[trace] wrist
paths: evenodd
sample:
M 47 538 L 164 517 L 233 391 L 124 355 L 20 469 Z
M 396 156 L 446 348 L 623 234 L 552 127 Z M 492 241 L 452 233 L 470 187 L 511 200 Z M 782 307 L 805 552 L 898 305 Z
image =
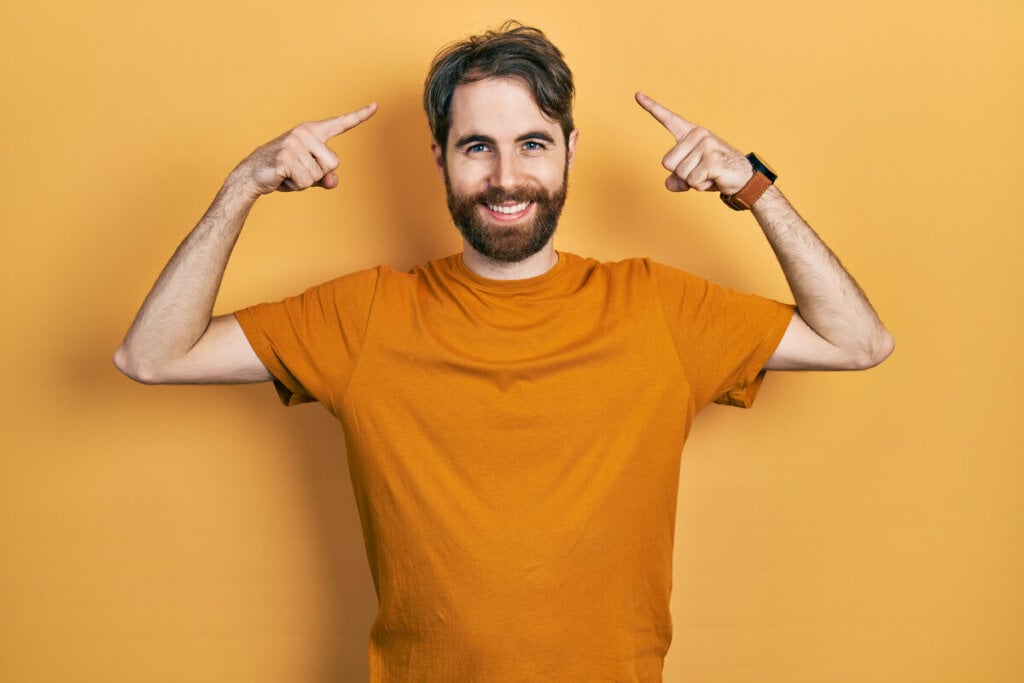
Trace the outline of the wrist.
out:
M 222 187 L 221 194 L 232 203 L 244 203 L 251 206 L 263 193 L 253 181 L 250 174 L 240 164 L 227 177 Z
M 750 210 L 753 206 L 770 187 L 772 187 L 777 177 L 776 173 L 753 152 L 745 156 L 751 166 L 752 174 L 748 181 L 737 191 L 731 194 L 720 193 L 720 197 L 725 204 L 735 210 Z

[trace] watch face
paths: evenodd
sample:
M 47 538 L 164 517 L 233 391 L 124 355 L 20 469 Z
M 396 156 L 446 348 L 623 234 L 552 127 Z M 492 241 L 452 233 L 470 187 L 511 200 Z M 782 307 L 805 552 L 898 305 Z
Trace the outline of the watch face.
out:
M 754 172 L 759 171 L 769 178 L 769 180 L 773 182 L 777 179 L 777 175 L 767 164 L 757 157 L 755 153 L 749 153 L 746 158 L 751 162 Z

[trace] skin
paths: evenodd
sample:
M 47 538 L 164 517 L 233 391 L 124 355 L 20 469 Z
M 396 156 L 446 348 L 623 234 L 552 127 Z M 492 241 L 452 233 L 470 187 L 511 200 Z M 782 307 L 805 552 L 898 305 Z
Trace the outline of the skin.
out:
M 773 184 L 753 205 L 751 210 L 777 257 L 795 299 L 797 309 L 782 340 L 766 365 L 770 370 L 842 370 L 865 369 L 877 365 L 890 355 L 895 341 L 882 324 L 862 290 L 831 251 Z M 753 177 L 752 167 L 744 155 L 710 132 L 666 108 L 642 93 L 636 93 L 636 101 L 675 138 L 675 145 L 663 156 L 662 164 L 670 173 L 665 182 L 666 188 L 675 193 L 689 190 L 716 191 L 729 195 L 737 192 Z
M 526 186 L 543 188 L 549 192 L 561 187 L 566 167 L 574 163 L 579 132 L 575 130 L 566 138 L 558 122 L 546 117 L 536 104 L 530 91 L 521 81 L 510 79 L 487 79 L 458 86 L 453 95 L 451 109 L 452 126 L 448 138 L 446 155 L 435 141 L 432 146 L 436 169 L 441 179 L 445 180 L 445 163 L 452 192 L 464 195 L 479 193 L 493 187 L 511 189 Z M 505 263 L 489 259 L 463 240 L 463 262 L 474 272 L 491 279 L 521 279 L 541 275 L 555 265 L 557 257 L 551 240 L 536 254 L 516 263 Z M 494 213 L 481 204 L 476 210 L 482 220 L 498 226 L 525 225 L 532 220 L 537 207 L 531 205 L 524 214 L 509 216 Z
M 336 187 L 338 158 L 326 143 L 366 121 L 377 111 L 374 103 L 353 112 L 325 120 L 304 123 L 255 150 L 232 171 L 204 216 L 175 252 L 147 296 L 113 361 L 125 375 L 143 383 L 235 383 L 269 381 L 272 377 L 252 349 L 233 315 L 212 317 L 213 306 L 228 259 L 250 209 L 260 196 L 274 192 Z M 798 308 L 767 369 L 862 369 L 878 364 L 891 353 L 894 343 L 853 278 L 774 185 L 753 206 L 751 211 L 779 259 Z M 445 166 L 454 191 L 473 194 L 495 185 L 506 189 L 531 185 L 549 190 L 560 186 L 565 169 L 575 161 L 578 130 L 566 138 L 557 123 L 545 117 L 521 82 L 505 79 L 489 79 L 459 86 L 453 95 L 452 126 L 445 155 L 435 141 L 432 148 L 438 173 L 444 178 Z M 716 136 L 638 92 L 637 103 L 666 128 L 676 141 L 663 159 L 668 191 L 717 191 L 733 195 L 753 176 L 746 157 Z M 558 261 L 551 240 L 537 253 L 517 263 L 496 263 L 466 244 L 462 259 L 473 272 L 495 279 L 518 279 L 543 274 Z M 534 207 L 510 218 L 479 206 L 480 217 L 497 225 L 525 225 L 532 219 Z
M 338 185 L 336 170 L 340 161 L 325 142 L 367 121 L 378 109 L 375 103 L 334 118 L 302 124 L 255 150 L 232 171 L 204 216 L 177 249 L 151 289 L 113 360 L 117 368 L 136 381 L 154 384 L 185 383 L 238 383 L 268 381 L 273 378 L 254 352 L 233 315 L 211 317 L 215 299 L 232 250 L 252 206 L 260 196 L 276 191 L 297 191 L 315 187 L 330 189 Z

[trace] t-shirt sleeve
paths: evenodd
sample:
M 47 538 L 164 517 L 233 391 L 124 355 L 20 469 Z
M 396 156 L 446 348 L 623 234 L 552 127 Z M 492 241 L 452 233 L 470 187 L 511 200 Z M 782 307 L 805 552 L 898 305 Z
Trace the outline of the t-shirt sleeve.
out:
M 274 377 L 276 389 L 283 403 L 288 406 L 316 400 L 331 408 L 338 405 L 354 369 L 362 346 L 379 275 L 379 268 L 351 274 L 309 289 L 303 293 L 274 303 L 264 303 L 237 311 L 234 314 L 256 354 Z
M 794 306 L 759 296 L 737 292 L 684 272 L 665 266 L 652 264 L 667 319 L 674 338 L 678 354 L 698 409 L 710 402 L 750 408 L 765 376 L 764 366 L 781 340 L 793 315 Z

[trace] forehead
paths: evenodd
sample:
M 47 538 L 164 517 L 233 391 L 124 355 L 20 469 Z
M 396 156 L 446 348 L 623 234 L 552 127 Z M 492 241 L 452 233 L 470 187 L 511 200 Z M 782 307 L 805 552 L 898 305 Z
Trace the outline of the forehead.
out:
M 505 78 L 490 78 L 458 85 L 453 94 L 450 113 L 451 125 L 449 140 L 456 140 L 467 134 L 477 134 L 488 135 L 497 139 L 504 137 L 515 137 L 524 132 L 537 130 L 550 131 L 555 139 L 560 139 L 554 133 L 559 130 L 558 122 L 547 117 L 537 105 L 528 86 L 519 79 Z

